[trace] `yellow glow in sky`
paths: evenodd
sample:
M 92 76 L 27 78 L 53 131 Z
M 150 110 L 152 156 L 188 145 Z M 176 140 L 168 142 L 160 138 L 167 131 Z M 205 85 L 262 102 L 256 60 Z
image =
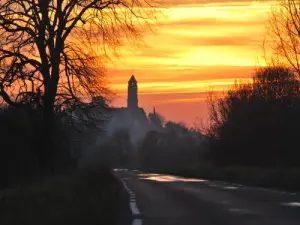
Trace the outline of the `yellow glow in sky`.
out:
M 226 90 L 238 79 L 242 78 L 246 80 L 252 75 L 253 68 L 264 65 L 262 58 L 263 54 L 262 45 L 265 33 L 265 24 L 273 1 L 251 1 L 245 0 L 233 1 L 214 0 L 208 1 L 184 0 L 167 0 L 165 4 L 169 7 L 163 10 L 166 16 L 158 21 L 156 33 L 147 33 L 144 38 L 145 46 L 136 49 L 122 48 L 120 52 L 120 58 L 110 65 L 108 71 L 111 84 L 114 90 L 123 96 L 127 89 L 127 81 L 132 73 L 137 77 L 140 93 L 163 94 L 170 94 L 164 98 L 165 106 L 161 103 L 159 109 L 168 119 L 168 115 L 175 120 L 182 120 L 189 123 L 195 119 L 196 115 L 188 115 L 184 118 L 175 116 L 167 109 L 170 103 L 178 103 L 179 109 L 182 101 L 175 99 L 185 99 L 185 104 L 189 104 L 188 95 L 174 97 L 176 93 L 204 93 L 211 87 L 218 91 Z M 149 98 L 139 101 L 141 106 L 150 109 L 155 103 Z M 123 97 L 124 105 L 127 97 Z M 198 97 L 192 99 L 204 99 Z M 203 108 L 203 112 L 207 109 Z

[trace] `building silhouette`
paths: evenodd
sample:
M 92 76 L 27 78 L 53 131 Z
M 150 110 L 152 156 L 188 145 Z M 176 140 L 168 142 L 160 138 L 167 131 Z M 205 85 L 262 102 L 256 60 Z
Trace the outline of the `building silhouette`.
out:
M 142 107 L 139 107 L 138 94 L 138 82 L 133 74 L 128 81 L 127 92 L 127 107 L 109 107 L 102 96 L 94 97 L 89 105 L 88 103 L 87 105 L 92 107 L 86 107 L 88 111 L 82 112 L 80 108 L 77 107 L 73 112 L 75 120 L 78 120 L 77 126 L 87 129 L 86 124 L 82 122 L 88 119 L 84 113 L 88 113 L 89 117 L 98 125 L 103 128 L 109 134 L 113 133 L 117 130 L 128 130 L 132 135 L 136 137 L 143 136 L 147 131 L 152 130 L 161 129 L 158 119 L 156 115 L 155 107 L 153 108 L 153 112 L 147 115 Z
M 127 103 L 127 107 L 115 108 L 109 108 L 109 115 L 110 119 L 107 127 L 108 132 L 113 132 L 116 130 L 120 130 L 124 129 L 128 130 L 131 134 L 131 136 L 138 137 L 142 135 L 149 130 L 149 124 L 145 110 L 138 105 L 138 83 L 134 75 L 132 75 L 128 82 Z
M 132 75 L 128 82 L 128 89 L 127 104 L 127 108 L 133 110 L 137 109 L 138 107 L 138 89 L 137 82 L 134 76 L 135 75 Z
M 95 126 L 88 126 L 88 119 L 80 107 L 76 107 L 71 113 L 72 118 L 75 120 L 76 128 L 82 132 L 74 131 L 72 143 L 72 155 L 79 155 L 84 153 L 87 157 L 91 156 L 93 159 L 93 153 L 105 149 L 100 146 L 104 146 L 112 140 L 114 140 L 116 151 L 124 163 L 128 161 L 128 157 L 134 155 L 138 150 L 137 145 L 145 136 L 148 131 L 155 129 L 153 121 L 147 117 L 144 109 L 138 105 L 138 82 L 133 74 L 128 81 L 127 105 L 126 107 L 114 108 L 107 105 L 103 97 L 99 96 L 92 99 L 91 103 L 85 105 L 89 116 L 97 127 L 102 128 L 99 130 L 90 129 Z

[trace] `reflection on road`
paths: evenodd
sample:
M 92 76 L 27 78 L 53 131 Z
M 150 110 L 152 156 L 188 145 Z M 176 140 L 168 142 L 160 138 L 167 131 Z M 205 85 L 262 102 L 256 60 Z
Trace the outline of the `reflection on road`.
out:
M 283 206 L 297 207 L 300 207 L 300 202 L 290 202 L 286 203 L 282 203 Z
M 197 179 L 187 178 L 175 176 L 168 175 L 156 174 L 146 173 L 148 174 L 142 173 L 137 175 L 141 178 L 141 179 L 157 181 L 158 182 L 204 182 L 207 180 Z

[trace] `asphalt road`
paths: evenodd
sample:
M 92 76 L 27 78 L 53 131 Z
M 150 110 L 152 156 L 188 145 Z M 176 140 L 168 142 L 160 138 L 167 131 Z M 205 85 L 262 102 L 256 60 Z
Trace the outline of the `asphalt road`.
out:
M 124 212 L 131 214 L 124 217 L 123 224 L 142 225 L 300 225 L 300 194 L 257 188 L 246 187 L 241 185 L 195 179 L 191 179 L 169 175 L 144 173 L 136 171 L 116 170 L 115 173 L 123 182 L 125 192 L 128 193 L 128 204 L 125 204 L 127 208 Z

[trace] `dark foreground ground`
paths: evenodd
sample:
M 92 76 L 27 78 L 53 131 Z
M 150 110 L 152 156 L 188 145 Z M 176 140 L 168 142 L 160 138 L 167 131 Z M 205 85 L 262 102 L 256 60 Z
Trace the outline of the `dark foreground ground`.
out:
M 82 172 L 74 172 L 66 174 L 58 175 L 34 183 L 29 186 L 18 187 L 0 191 L 0 225 L 81 225 L 85 224 L 90 225 L 110 225 L 117 224 L 119 218 L 119 214 L 124 207 L 121 203 L 123 192 L 122 185 L 119 180 L 115 178 L 109 170 L 101 168 Z
M 123 225 L 131 224 L 156 225 L 300 225 L 300 193 L 277 191 L 260 188 L 252 188 L 240 185 L 221 182 L 214 182 L 205 180 L 186 178 L 175 176 L 159 174 L 144 173 L 136 171 L 116 170 L 115 175 L 123 180 L 135 195 L 140 215 L 133 215 L 132 218 L 141 219 L 132 223 L 133 219 L 123 219 Z M 130 213 L 130 207 L 128 204 L 126 212 Z

